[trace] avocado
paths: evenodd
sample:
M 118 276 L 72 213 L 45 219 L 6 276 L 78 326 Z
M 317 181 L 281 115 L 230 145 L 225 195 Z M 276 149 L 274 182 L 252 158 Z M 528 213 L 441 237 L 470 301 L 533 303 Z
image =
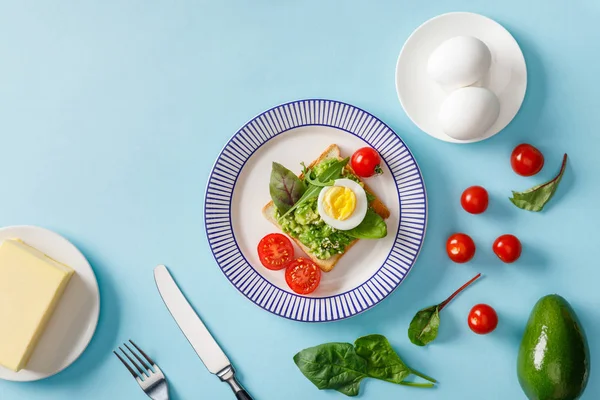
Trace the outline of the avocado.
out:
M 535 305 L 530 315 L 519 350 L 517 366 L 518 379 L 522 388 L 529 400 L 575 400 L 579 398 L 585 389 L 588 380 L 590 367 L 589 350 L 585 335 L 581 325 L 574 311 L 568 302 L 561 296 L 553 294 L 542 297 Z

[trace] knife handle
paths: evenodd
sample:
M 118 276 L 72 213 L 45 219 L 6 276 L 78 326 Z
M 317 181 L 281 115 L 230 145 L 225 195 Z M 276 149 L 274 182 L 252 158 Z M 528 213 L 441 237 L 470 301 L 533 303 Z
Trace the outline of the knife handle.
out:
M 230 365 L 216 374 L 223 382 L 227 382 L 235 394 L 237 400 L 253 400 L 252 398 L 241 385 L 237 380 L 235 374 L 235 369 Z
M 239 400 L 254 400 L 250 396 L 246 391 L 242 389 L 242 390 L 236 393 L 236 399 Z

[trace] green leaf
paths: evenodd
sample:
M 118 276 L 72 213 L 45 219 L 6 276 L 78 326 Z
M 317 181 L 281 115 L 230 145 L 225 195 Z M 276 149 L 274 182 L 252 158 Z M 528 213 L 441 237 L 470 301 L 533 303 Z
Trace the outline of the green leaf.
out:
M 347 164 L 349 162 L 349 158 L 346 158 L 340 161 L 336 160 L 337 161 L 332 162 L 330 166 L 317 176 L 318 180 L 322 182 L 326 182 L 332 180 L 338 179 L 341 175 L 343 169 Z M 295 210 L 296 208 L 312 198 L 318 197 L 319 193 L 323 188 L 318 186 L 308 184 L 310 185 L 308 187 L 300 199 L 284 213 L 279 217 L 280 219 L 286 216 Z
M 413 344 L 420 346 L 424 346 L 434 340 L 437 336 L 440 324 L 439 309 L 439 305 L 429 307 L 421 310 L 416 314 L 410 324 L 408 331 L 408 337 Z
M 567 160 L 567 154 L 564 154 L 563 160 L 560 171 L 556 177 L 545 183 L 534 187 L 523 192 L 519 192 L 513 191 L 513 197 L 508 199 L 516 206 L 525 210 L 537 212 L 542 211 L 546 204 L 554 195 L 562 178 L 566 168 Z
M 270 194 L 273 201 L 280 213 L 283 213 L 290 209 L 302 196 L 306 190 L 305 184 L 291 171 L 279 163 L 273 162 L 272 165 L 269 187 Z
M 363 220 L 359 225 L 352 229 L 345 231 L 344 232 L 350 236 L 361 239 L 377 239 L 385 237 L 387 234 L 387 226 L 383 218 L 370 208 L 369 208 Z
M 481 273 L 479 273 L 454 292 L 445 300 L 440 304 L 422 309 L 413 317 L 408 329 L 408 337 L 413 344 L 420 346 L 424 346 L 433 341 L 437 336 L 440 323 L 440 318 L 439 313 L 459 294 L 481 277 Z M 417 373 L 413 371 L 416 375 L 422 376 Z
M 359 338 L 355 342 L 356 353 L 367 361 L 367 374 L 371 377 L 398 384 L 405 380 L 411 373 L 410 368 L 406 366 L 391 346 L 387 338 L 381 335 L 370 335 Z
M 334 389 L 348 396 L 354 396 L 358 395 L 360 386 L 360 381 L 367 376 L 367 361 L 358 355 L 352 345 L 348 343 L 327 343 L 314 347 L 308 348 L 297 353 L 294 357 L 294 361 L 302 373 L 319 389 Z
M 373 194 L 368 191 L 365 191 L 367 199 L 367 201 L 369 204 L 378 198 Z

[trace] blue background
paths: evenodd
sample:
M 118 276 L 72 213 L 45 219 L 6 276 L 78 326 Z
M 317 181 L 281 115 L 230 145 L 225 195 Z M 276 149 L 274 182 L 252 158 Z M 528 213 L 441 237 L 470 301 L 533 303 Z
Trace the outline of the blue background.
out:
M 1 399 L 143 399 L 143 394 L 110 350 L 131 337 L 156 359 L 169 378 L 174 399 L 232 399 L 229 389 L 206 371 L 164 308 L 153 283 L 152 268 L 160 262 L 169 265 L 186 293 L 239 370 L 241 379 L 258 400 L 342 399 L 338 392 L 319 392 L 297 370 L 291 358 L 299 349 L 329 341 L 350 341 L 369 333 L 384 333 L 409 365 L 440 380 L 436 390 L 419 390 L 371 380 L 363 382 L 362 399 L 524 399 L 517 381 L 515 363 L 520 336 L 531 308 L 540 296 L 555 292 L 570 300 L 588 333 L 592 358 L 598 360 L 600 345 L 598 239 L 599 199 L 600 98 L 597 94 L 600 3 L 592 1 L 505 0 L 501 2 L 456 0 L 404 1 L 154 1 L 0 1 L 0 225 L 33 224 L 53 229 L 73 241 L 87 255 L 97 274 L 102 298 L 100 324 L 90 347 L 77 362 L 58 376 L 36 383 L 0 382 Z M 325 324 L 301 324 L 266 313 L 237 293 L 217 268 L 208 249 L 202 222 L 203 193 L 210 167 L 224 143 L 245 122 L 263 110 L 286 101 L 315 97 L 342 100 L 372 112 L 397 131 L 414 153 L 422 169 L 428 191 L 430 220 L 425 245 L 415 268 L 399 290 L 374 309 L 347 321 Z M 415 28 L 430 17 L 450 11 L 477 11 L 502 23 L 521 44 L 529 68 L 529 87 L 522 110 L 506 131 L 483 143 L 456 146 L 436 140 L 420 132 L 401 110 L 394 87 L 395 61 L 404 41 Z M 405 330 L 416 309 L 438 302 L 479 271 L 486 276 L 444 310 L 439 339 L 425 349 L 410 345 Z M 514 208 L 507 199 L 511 189 L 525 189 L 556 174 L 564 151 L 571 159 L 559 191 L 544 213 L 536 214 Z M 546 157 L 546 166 L 540 175 L 525 179 L 512 173 L 508 158 L 513 147 L 524 140 L 538 146 Z M 452 231 L 470 232 L 479 247 L 475 260 L 467 265 L 451 264 L 444 253 L 444 241 Z M 467 312 L 478 301 L 495 306 L 501 319 L 498 329 L 490 336 L 475 336 L 466 325 Z M 522 258 L 515 265 L 502 265 L 489 250 L 495 237 L 508 231 L 519 235 L 525 248 Z M 459 206 L 460 191 L 473 184 L 483 184 L 491 194 L 491 209 L 481 216 L 468 215 Z M 584 400 L 600 398 L 600 373 L 594 367 Z

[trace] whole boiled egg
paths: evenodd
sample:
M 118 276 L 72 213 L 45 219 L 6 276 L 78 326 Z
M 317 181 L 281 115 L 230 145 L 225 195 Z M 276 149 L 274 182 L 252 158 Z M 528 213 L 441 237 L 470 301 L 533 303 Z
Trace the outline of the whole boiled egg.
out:
M 430 55 L 427 68 L 429 76 L 449 91 L 472 85 L 484 77 L 490 68 L 492 59 L 490 51 L 487 45 L 479 39 L 469 36 L 458 36 L 449 39 L 440 44 Z
M 449 136 L 458 140 L 471 140 L 479 138 L 495 123 L 498 118 L 500 110 L 500 104 L 496 95 L 486 88 L 472 87 L 467 87 L 456 90 L 448 95 L 446 99 L 440 107 L 439 118 L 443 131 Z
M 354 228 L 360 224 L 365 217 L 368 208 L 367 197 L 365 191 L 361 185 L 351 179 L 336 179 L 333 186 L 324 187 L 320 192 L 318 198 L 318 210 L 319 214 L 325 223 L 330 226 L 339 230 L 349 230 Z

